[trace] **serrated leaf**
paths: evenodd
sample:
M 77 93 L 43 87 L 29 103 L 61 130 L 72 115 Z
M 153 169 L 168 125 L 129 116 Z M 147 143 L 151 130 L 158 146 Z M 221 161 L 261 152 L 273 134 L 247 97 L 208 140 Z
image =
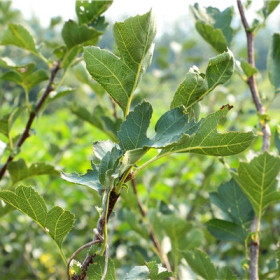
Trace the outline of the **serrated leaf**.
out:
M 29 168 L 25 163 L 24 159 L 20 159 L 17 161 L 13 161 L 8 164 L 7 169 L 11 177 L 13 184 L 25 179 L 28 179 L 35 176 L 46 175 L 59 176 L 59 172 L 51 165 L 42 162 L 40 163 L 33 163 Z
M 102 34 L 102 32 L 98 31 L 93 28 L 86 25 L 85 24 L 79 25 L 75 22 L 71 20 L 70 20 L 66 22 L 65 23 L 62 30 L 62 36 L 64 41 L 68 48 L 69 49 L 73 48 L 74 46 L 81 45 L 94 45 L 98 42 L 99 38 Z
M 197 2 L 194 6 L 190 6 L 190 11 L 195 20 L 195 24 L 196 28 L 199 33 L 204 39 L 207 42 L 218 52 L 222 52 L 226 51 L 227 47 L 231 42 L 233 37 L 234 31 L 230 26 L 234 12 L 232 7 L 230 7 L 221 12 L 221 11 L 216 8 L 210 7 L 205 8 L 200 6 Z
M 93 259 L 93 263 L 90 264 L 87 269 L 87 280 L 100 280 L 102 277 L 104 269 L 105 263 L 105 257 L 98 255 L 96 255 Z M 115 269 L 114 263 L 113 263 L 112 259 L 109 258 L 108 263 L 107 273 L 105 279 L 106 280 L 116 280 Z
M 234 274 L 229 267 L 222 267 L 222 268 L 218 270 L 218 279 L 221 280 L 237 280 L 236 274 L 235 276 Z
M 254 212 L 250 202 L 247 197 L 235 181 L 233 179 L 219 187 L 217 192 L 210 193 L 210 201 L 222 210 L 228 220 L 212 219 L 206 223 L 208 230 L 217 238 L 221 240 L 237 241 L 243 243 L 247 236 L 250 230 L 250 225 L 252 220 L 254 216 Z
M 270 47 L 268 55 L 268 66 L 267 64 L 269 79 L 271 83 L 274 87 L 275 89 L 275 93 L 280 93 L 280 78 L 279 80 L 280 72 L 280 34 L 278 33 L 274 33 L 272 37 L 272 41 Z
M 144 147 L 144 146 L 148 146 L 151 144 L 151 140 L 147 137 L 146 133 L 149 126 L 152 113 L 152 106 L 147 102 L 143 102 L 135 108 L 127 117 L 125 121 L 122 124 L 118 133 L 119 143 L 122 150 L 126 151 Z
M 159 148 L 164 147 L 177 141 L 181 138 L 182 135 L 186 133 L 190 135 L 196 131 L 200 124 L 193 121 L 188 122 L 189 118 L 187 113 L 185 113 L 183 108 L 175 108 L 163 114 L 156 124 L 154 137 L 150 139 L 147 136 L 147 130 L 149 126 L 152 115 L 152 107 L 149 103 L 145 101 L 135 107 L 134 111 L 130 112 L 125 121 L 122 124 L 118 136 L 121 149 L 125 151 L 134 150 L 145 147 Z
M 179 141 L 175 143 L 168 146 L 162 150 L 159 156 L 161 157 L 170 154 L 174 153 L 189 152 L 208 155 L 221 156 L 226 156 L 236 154 L 241 152 L 245 150 L 251 143 L 254 138 L 254 134 L 251 132 L 241 133 L 243 132 L 237 132 L 217 133 L 217 126 L 220 119 L 224 117 L 231 108 L 229 105 L 224 106 L 218 111 L 208 116 L 202 120 L 200 125 L 196 132 L 192 135 L 184 134 Z
M 72 228 L 74 223 L 74 215 L 67 211 L 57 206 L 53 207 L 50 211 L 48 211 L 44 200 L 32 187 L 27 187 L 22 185 L 16 188 L 15 192 L 7 190 L 0 191 L 0 198 L 6 202 L 7 204 L 11 205 L 20 211 L 34 220 L 37 224 L 41 226 L 46 233 L 51 237 L 60 249 L 64 238 Z
M 245 239 L 247 238 L 248 232 L 244 229 L 238 224 L 224 220 L 218 219 L 210 219 L 206 224 L 207 228 L 211 234 L 220 240 L 234 241 L 239 242 L 243 244 Z
M 80 174 L 73 172 L 75 173 L 69 174 L 61 172 L 61 178 L 69 182 L 78 184 L 86 186 L 96 191 L 97 191 L 100 195 L 103 188 L 99 180 L 98 173 L 99 172 L 95 169 L 91 170 L 88 170 L 86 174 L 82 175 L 78 175 Z
M 156 261 L 152 261 L 150 262 L 145 262 L 145 264 L 149 271 L 150 275 L 149 274 L 149 279 L 154 280 L 166 279 L 167 278 L 172 276 L 173 274 L 172 272 L 168 272 L 167 270 L 162 268 L 161 266 L 156 263 Z M 162 270 L 164 271 L 159 271 Z
M 202 277 L 207 280 L 216 280 L 218 276 L 217 277 L 217 273 L 216 269 L 214 265 L 207 254 L 201 250 L 197 249 L 194 249 L 194 250 L 184 253 L 184 256 L 189 265 L 194 272 Z
M 280 200 L 280 193 L 276 189 L 277 182 L 276 178 L 279 173 L 280 169 L 280 158 L 272 156 L 267 152 L 265 152 L 260 155 L 256 157 L 251 161 L 249 163 L 241 162 L 236 173 L 232 172 L 233 177 L 247 196 L 251 203 L 257 216 L 260 218 L 265 208 L 273 202 Z
M 13 45 L 27 50 L 30 51 L 38 56 L 38 52 L 35 46 L 35 43 L 33 38 L 29 31 L 24 28 L 23 26 L 11 23 L 10 23 L 8 27 L 8 28 L 3 35 L 1 44 L 4 45 Z
M 156 32 L 154 20 L 151 11 L 141 16 L 132 17 L 122 22 L 116 23 L 114 26 L 114 35 L 120 55 L 120 57 L 118 57 L 106 50 L 102 50 L 95 47 L 85 47 L 84 58 L 86 63 L 87 69 L 91 75 L 97 82 L 101 84 L 108 93 L 122 109 L 125 115 L 128 113 L 131 101 L 132 95 L 145 71 L 150 64 L 153 50 L 153 41 Z
M 78 18 L 79 24 L 88 24 L 98 19 L 98 17 L 106 11 L 111 5 L 113 1 L 87 1 L 77 0 L 76 3 L 76 14 Z
M 178 88 L 175 94 L 171 104 L 171 108 L 174 108 L 183 105 L 186 109 L 190 108 L 201 100 L 210 92 L 215 89 L 215 87 L 228 81 L 232 75 L 234 70 L 234 58 L 231 52 L 228 49 L 228 51 L 216 56 L 216 57 L 210 59 L 205 74 L 199 72 L 199 69 L 196 67 L 192 67 L 187 74 L 186 77 L 182 83 Z

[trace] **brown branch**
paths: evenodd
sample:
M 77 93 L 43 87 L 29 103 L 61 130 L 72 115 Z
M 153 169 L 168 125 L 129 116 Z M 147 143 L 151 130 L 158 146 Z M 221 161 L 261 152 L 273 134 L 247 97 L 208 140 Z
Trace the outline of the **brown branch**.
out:
M 68 261 L 67 266 L 67 272 L 68 278 L 69 280 L 71 279 L 70 270 L 70 265 L 72 261 L 80 252 L 86 248 L 87 248 L 93 245 L 98 243 L 102 243 L 103 242 L 103 238 L 101 239 L 100 237 L 100 240 L 95 240 L 87 243 L 82 246 L 72 254 L 72 255 Z
M 158 240 L 156 236 L 150 223 L 148 221 L 148 224 L 149 234 L 152 241 L 159 254 L 167 269 L 170 273 L 172 270 L 172 269 L 166 254 L 165 253 L 162 249 Z M 146 211 L 145 211 L 141 201 L 138 195 L 138 194 L 135 177 L 132 180 L 132 185 L 134 193 L 137 199 L 137 204 L 143 218 L 145 218 L 147 215 Z M 170 279 L 172 279 L 171 277 Z
M 243 6 L 240 0 L 237 0 L 237 3 L 242 23 L 245 30 L 247 41 L 247 45 L 248 63 L 253 67 L 255 67 L 254 52 L 254 34 L 250 31 L 250 27 L 247 21 L 244 10 Z M 260 243 L 259 241 L 258 232 L 253 240 L 251 240 L 250 249 L 250 280 L 259 280 L 258 270 L 259 254 Z M 252 98 L 256 108 L 257 112 L 262 115 L 265 114 L 265 109 L 262 104 L 260 98 L 257 87 L 255 77 L 253 74 L 252 76 L 248 78 L 248 84 L 251 92 Z M 269 127 L 266 121 L 261 120 L 260 122 L 263 135 L 262 152 L 269 150 L 270 146 L 270 142 L 271 132 Z M 256 231 L 258 220 L 256 216 L 252 222 L 251 229 L 252 231 Z
M 57 73 L 60 68 L 60 64 L 58 61 L 55 66 L 51 69 L 51 76 L 48 83 L 46 88 L 43 94 L 38 102 L 34 111 L 30 112 L 29 118 L 24 131 L 20 138 L 19 139 L 16 145 L 16 148 L 20 148 L 25 141 L 30 135 L 30 130 L 34 120 L 51 91 L 53 90 L 53 86 L 52 85 L 56 76 Z M 4 165 L 2 167 L 0 171 L 0 181 L 4 175 L 8 165 L 11 161 L 13 161 L 14 157 L 10 154 Z

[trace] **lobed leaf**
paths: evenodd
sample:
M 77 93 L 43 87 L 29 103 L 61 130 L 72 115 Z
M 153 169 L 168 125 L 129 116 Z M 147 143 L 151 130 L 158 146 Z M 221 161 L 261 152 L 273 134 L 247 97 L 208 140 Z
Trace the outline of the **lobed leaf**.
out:
M 196 132 L 192 135 L 184 134 L 179 141 L 168 146 L 161 151 L 160 156 L 167 155 L 173 153 L 189 152 L 208 155 L 219 156 L 227 156 L 239 153 L 243 151 L 248 148 L 254 138 L 254 134 L 251 132 L 241 133 L 243 132 L 236 132 L 218 133 L 217 128 L 219 120 L 224 117 L 231 108 L 229 105 L 224 106 L 218 111 L 206 117 L 201 123 Z
M 192 67 L 187 74 L 186 77 L 182 83 L 178 88 L 175 94 L 171 103 L 171 109 L 183 105 L 187 110 L 204 98 L 208 93 L 215 89 L 218 85 L 223 84 L 229 80 L 233 73 L 234 69 L 234 58 L 231 52 L 229 50 L 209 60 L 208 66 L 205 74 L 199 72 L 198 67 Z
M 87 69 L 91 75 L 97 82 L 101 84 L 108 93 L 122 109 L 125 115 L 128 113 L 131 101 L 132 95 L 145 71 L 150 64 L 153 50 L 153 41 L 156 32 L 154 20 L 151 11 L 141 16 L 132 17 L 122 22 L 116 23 L 114 26 L 114 35 L 120 56 L 119 57 L 106 50 L 102 50 L 96 47 L 85 47 L 84 58 L 86 63 Z
M 237 172 L 232 172 L 233 177 L 247 196 L 251 203 L 257 216 L 260 218 L 265 208 L 271 203 L 280 199 L 280 193 L 276 189 L 277 182 L 276 178 L 279 173 L 280 169 L 280 158 L 270 155 L 267 151 L 258 156 L 254 158 L 251 162 L 247 163 L 243 162 L 239 165 Z
M 48 211 L 44 200 L 32 187 L 27 187 L 22 185 L 16 188 L 15 192 L 7 190 L 0 191 L 0 198 L 10 205 L 14 207 L 35 221 L 39 225 L 40 225 L 43 229 L 54 241 L 60 249 L 64 238 L 69 232 L 72 228 L 74 223 L 74 215 L 67 211 L 57 206 L 53 207 L 50 211 Z

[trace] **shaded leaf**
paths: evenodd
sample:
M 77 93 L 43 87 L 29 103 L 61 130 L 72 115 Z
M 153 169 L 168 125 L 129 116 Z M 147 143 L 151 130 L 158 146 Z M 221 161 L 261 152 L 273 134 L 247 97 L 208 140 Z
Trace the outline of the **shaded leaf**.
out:
M 124 280 L 149 280 L 149 273 L 150 275 L 148 268 L 145 266 L 137 266 L 130 270 L 130 271 L 126 276 Z
M 244 243 L 244 240 L 247 238 L 248 232 L 244 229 L 238 224 L 224 220 L 218 219 L 210 219 L 206 224 L 207 228 L 211 234 L 220 240 L 234 241 L 242 243 Z
M 195 20 L 195 24 L 196 28 L 199 33 L 204 39 L 207 42 L 218 52 L 222 52 L 226 51 L 227 47 L 231 42 L 233 37 L 234 31 L 230 26 L 234 12 L 233 7 L 230 7 L 221 12 L 221 11 L 216 8 L 210 7 L 205 8 L 200 6 L 197 2 L 194 6 L 190 6 L 190 11 Z
M 159 266 L 156 262 L 157 261 L 153 261 L 149 262 L 145 262 L 145 264 L 149 271 L 150 275 L 149 274 L 149 279 L 154 280 L 166 279 L 167 278 L 173 276 L 173 274 L 172 272 L 168 272 L 167 270 L 162 268 L 160 264 Z
M 262 10 L 263 12 L 264 17 L 266 18 L 276 9 L 280 2 L 279 0 L 275 0 L 271 1 L 264 1 L 264 6 Z
M 53 207 L 50 211 L 48 211 L 44 200 L 32 187 L 27 187 L 22 185 L 16 188 L 15 192 L 7 190 L 0 191 L 0 198 L 20 211 L 34 220 L 37 224 L 41 226 L 46 233 L 51 237 L 60 249 L 64 238 L 72 228 L 74 223 L 74 215 L 67 211 L 57 206 Z
M 229 267 L 223 267 L 218 270 L 218 279 L 221 280 L 237 280 L 237 278 Z
M 109 152 L 115 147 L 119 147 L 117 145 L 109 140 L 105 140 L 107 141 L 100 141 L 94 142 L 92 146 L 93 150 L 94 153 L 96 157 L 100 160 L 102 160 L 105 155 Z
M 243 132 L 237 132 L 217 133 L 217 126 L 220 119 L 224 117 L 231 108 L 229 105 L 225 105 L 220 110 L 215 113 L 211 114 L 201 121 L 201 123 L 195 134 L 192 135 L 184 134 L 178 142 L 168 146 L 162 150 L 159 156 L 161 157 L 172 153 L 185 152 L 189 152 L 208 155 L 221 156 L 226 156 L 236 154 L 241 152 L 245 150 L 251 143 L 254 138 L 254 134 L 251 132 L 241 133 Z
M 1 44 L 4 45 L 13 45 L 27 50 L 30 51 L 38 56 L 38 52 L 35 46 L 35 43 L 33 38 L 29 31 L 24 28 L 23 26 L 11 23 L 10 23 L 8 27 L 8 30 L 5 31 L 3 35 Z
M 210 92 L 217 86 L 224 83 L 229 80 L 233 73 L 234 69 L 234 58 L 231 52 L 227 51 L 209 60 L 208 66 L 205 74 L 199 72 L 199 69 L 195 66 L 190 69 L 181 85 L 178 88 L 174 96 L 171 104 L 171 108 L 177 107 L 183 105 L 188 109 L 201 100 Z
M 184 256 L 189 265 L 194 272 L 202 277 L 207 280 L 216 280 L 218 276 L 217 277 L 217 272 L 215 267 L 213 263 L 211 261 L 208 255 L 204 252 L 198 249 L 194 249 L 194 250 L 184 253 Z
M 88 24 L 94 21 L 110 7 L 113 1 L 87 1 L 77 0 L 76 3 L 76 14 L 78 18 L 79 24 Z
M 75 46 L 80 45 L 94 45 L 98 42 L 99 38 L 102 33 L 99 31 L 95 30 L 95 29 L 84 24 L 83 25 L 79 25 L 75 22 L 71 20 L 70 20 L 66 22 L 65 23 L 62 30 L 62 36 L 65 43 L 69 49 L 70 49 Z
M 7 169 L 11 177 L 13 184 L 25 179 L 28 179 L 35 176 L 46 175 L 59 176 L 59 172 L 51 165 L 42 162 L 40 163 L 33 163 L 29 168 L 25 163 L 24 159 L 20 159 L 17 161 L 13 161 L 8 164 Z
M 104 269 L 105 263 L 105 257 L 98 255 L 96 255 L 93 259 L 93 263 L 90 264 L 87 269 L 87 280 L 100 280 L 102 277 Z M 107 273 L 105 279 L 106 280 L 116 280 L 115 269 L 114 263 L 113 263 L 112 259 L 109 258 L 108 263 Z
M 247 61 L 243 60 L 241 60 L 240 63 L 242 69 L 244 73 L 248 78 L 252 76 L 258 72 L 258 70 L 254 67 L 251 66 Z
M 99 180 L 98 173 L 99 172 L 95 169 L 91 170 L 88 170 L 86 174 L 82 175 L 78 175 L 80 174 L 73 172 L 75 173 L 69 174 L 61 172 L 61 178 L 69 182 L 78 184 L 86 186 L 96 191 L 97 191 L 100 195 L 103 188 Z
M 114 26 L 114 35 L 120 55 L 120 57 L 118 57 L 106 50 L 102 50 L 95 47 L 85 47 L 84 58 L 86 63 L 87 69 L 93 78 L 104 87 L 104 88 L 122 109 L 125 115 L 128 113 L 131 101 L 132 95 L 139 81 L 149 65 L 150 64 L 153 50 L 153 45 L 152 43 L 156 33 L 154 20 L 151 11 L 141 16 L 132 17 L 123 22 L 116 23 Z
M 275 89 L 275 93 L 280 93 L 280 81 L 279 77 L 280 75 L 280 34 L 278 33 L 274 33 L 272 37 L 272 41 L 270 47 L 268 55 L 268 66 L 267 64 L 269 78 L 271 83 L 274 87 Z
M 248 163 L 241 162 L 236 173 L 232 172 L 233 177 L 247 196 L 251 203 L 257 216 L 260 218 L 265 208 L 271 203 L 280 199 L 280 193 L 276 189 L 277 182 L 276 178 L 279 173 L 280 169 L 280 158 L 272 156 L 267 152 L 265 152 L 260 155 Z

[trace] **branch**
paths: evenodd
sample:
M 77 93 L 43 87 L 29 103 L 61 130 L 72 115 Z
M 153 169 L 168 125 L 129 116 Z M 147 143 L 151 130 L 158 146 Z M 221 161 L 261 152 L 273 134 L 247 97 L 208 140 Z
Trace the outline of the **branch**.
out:
M 258 235 L 259 227 L 258 226 L 260 217 L 255 217 L 252 223 L 251 227 L 251 231 L 257 231 L 255 237 L 251 239 L 250 250 L 250 280 L 259 280 L 258 270 L 259 254 L 260 243 Z M 252 67 L 255 67 L 254 52 L 254 47 L 253 34 L 250 30 L 250 27 L 247 21 L 244 10 L 243 6 L 240 0 L 237 0 L 237 3 L 243 26 L 245 30 L 247 40 L 247 44 L 248 62 Z M 262 104 L 260 98 L 257 87 L 255 77 L 253 74 L 252 76 L 248 78 L 248 83 L 251 93 L 257 112 L 261 114 L 261 115 L 265 114 L 265 109 Z M 270 140 L 271 134 L 270 129 L 266 121 L 261 121 L 261 127 L 263 135 L 262 151 L 268 151 L 270 147 Z
M 149 233 L 150 237 L 154 245 L 158 252 L 166 267 L 169 272 L 172 272 L 171 266 L 167 257 L 164 251 L 163 251 L 157 238 L 150 223 L 148 221 L 148 225 Z M 132 182 L 133 190 L 137 199 L 138 207 L 140 211 L 143 218 L 145 218 L 147 215 L 146 211 L 145 211 L 141 201 L 138 195 L 136 183 L 136 181 L 133 177 Z M 170 279 L 172 279 L 171 277 Z
M 43 94 L 38 102 L 34 111 L 30 112 L 29 118 L 24 131 L 23 133 L 19 139 L 15 147 L 20 148 L 25 141 L 30 135 L 30 130 L 34 120 L 51 91 L 53 90 L 53 86 L 52 85 L 56 76 L 56 75 L 60 68 L 60 62 L 57 62 L 55 66 L 51 69 L 51 76 L 48 83 L 46 88 Z M 0 171 L 0 181 L 4 175 L 7 168 L 7 166 L 14 158 L 14 156 L 10 155 L 9 156 L 5 163 L 2 167 Z

